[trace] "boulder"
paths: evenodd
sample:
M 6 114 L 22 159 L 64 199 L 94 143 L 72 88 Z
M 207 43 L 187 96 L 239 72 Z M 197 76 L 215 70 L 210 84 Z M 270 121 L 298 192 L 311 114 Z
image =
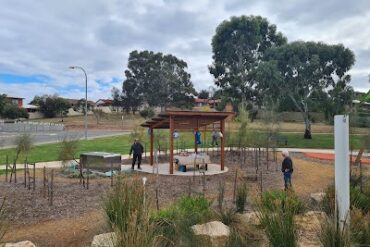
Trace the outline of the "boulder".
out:
M 109 232 L 111 233 L 107 233 L 96 235 L 95 235 L 92 242 L 91 247 L 114 247 L 115 245 L 116 240 L 116 236 L 114 232 Z
M 325 197 L 326 193 L 322 192 L 318 192 L 320 193 L 311 193 L 310 196 L 311 199 L 314 203 L 319 204 L 322 202 L 324 197 Z
M 237 219 L 243 223 L 248 224 L 246 225 L 251 225 L 256 226 L 260 225 L 260 221 L 257 213 L 253 211 L 252 212 L 248 212 L 241 214 L 237 214 Z
M 226 245 L 230 234 L 230 230 L 228 226 L 224 225 L 222 222 L 218 221 L 213 221 L 208 223 L 199 225 L 195 225 L 191 227 L 195 235 L 199 238 L 201 242 L 205 241 L 206 243 L 210 243 L 212 247 L 222 247 Z
M 12 243 L 7 243 L 3 246 L 6 247 L 36 247 L 36 245 L 29 241 L 20 241 L 22 242 Z

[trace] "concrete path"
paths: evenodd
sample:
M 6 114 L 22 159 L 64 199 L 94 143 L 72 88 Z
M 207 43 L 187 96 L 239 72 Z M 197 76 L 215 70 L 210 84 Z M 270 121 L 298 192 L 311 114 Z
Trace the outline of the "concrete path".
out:
M 285 149 L 293 153 L 325 153 L 334 154 L 334 150 L 328 149 L 309 149 L 289 148 L 278 148 L 276 149 L 280 152 Z M 42 168 L 45 166 L 47 168 L 60 168 L 63 166 L 61 161 L 50 161 L 48 162 L 40 162 L 36 163 L 36 167 L 37 169 Z M 127 159 L 130 157 L 127 155 L 121 155 L 122 161 L 123 159 Z M 5 165 L 0 165 L 0 170 L 4 170 L 5 169 Z M 364 153 L 363 156 L 368 157 L 370 157 L 370 153 Z M 194 149 L 187 149 L 186 151 L 190 152 L 194 152 Z M 17 164 L 17 166 L 21 169 L 23 166 L 23 164 Z M 210 148 L 209 147 L 208 151 L 212 151 L 214 149 Z M 357 155 L 357 151 L 352 153 L 354 154 L 352 155 Z M 149 155 L 149 153 L 146 153 L 147 158 Z

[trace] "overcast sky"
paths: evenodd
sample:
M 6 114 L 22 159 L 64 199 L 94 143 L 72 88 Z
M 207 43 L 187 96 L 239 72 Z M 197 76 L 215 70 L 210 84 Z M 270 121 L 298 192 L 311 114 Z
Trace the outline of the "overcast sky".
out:
M 167 53 L 171 53 L 186 61 L 196 89 L 206 89 L 213 84 L 213 80 L 206 67 L 212 63 L 211 40 L 219 23 L 232 16 L 247 15 L 261 15 L 277 26 L 278 30 L 287 36 L 288 40 L 322 41 L 332 44 L 341 43 L 355 52 L 356 62 L 352 70 L 352 86 L 359 91 L 369 91 L 368 75 L 370 71 L 370 0 L 282 0 L 278 1 L 246 0 L 193 0 L 189 1 L 171 0 L 48 0 L 1 0 L 0 16 L 0 92 L 8 95 L 25 97 L 27 104 L 35 95 L 54 94 L 71 98 L 84 98 L 84 77 L 82 71 L 69 70 L 67 66 L 76 65 L 84 67 L 88 74 L 89 99 L 94 100 L 111 97 L 111 90 L 113 86 L 121 88 L 129 52 L 135 49 Z

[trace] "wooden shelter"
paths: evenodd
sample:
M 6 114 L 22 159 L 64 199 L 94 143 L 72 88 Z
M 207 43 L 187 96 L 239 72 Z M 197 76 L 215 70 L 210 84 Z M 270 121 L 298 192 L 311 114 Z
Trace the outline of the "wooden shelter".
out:
M 170 174 L 173 174 L 174 148 L 173 134 L 175 130 L 178 131 L 198 131 L 204 132 L 216 130 L 221 132 L 223 137 L 225 130 L 225 120 L 228 118 L 233 116 L 235 114 L 232 112 L 212 112 L 190 111 L 166 111 L 156 116 L 142 124 L 141 126 L 149 128 L 150 138 L 150 165 L 153 165 L 154 161 L 153 151 L 154 149 L 154 129 L 169 129 L 170 149 L 169 162 L 170 170 L 169 168 Z M 221 153 L 220 162 L 221 170 L 224 170 L 224 146 L 225 148 L 224 138 L 221 138 Z M 198 146 L 195 140 L 194 144 L 194 148 L 196 153 L 198 152 Z

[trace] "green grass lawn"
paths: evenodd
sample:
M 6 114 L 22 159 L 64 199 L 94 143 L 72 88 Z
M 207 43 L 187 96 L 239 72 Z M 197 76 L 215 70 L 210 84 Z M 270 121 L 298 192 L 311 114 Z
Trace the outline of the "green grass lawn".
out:
M 79 157 L 80 153 L 91 151 L 97 151 L 128 154 L 131 144 L 131 136 L 117 136 L 113 137 L 107 137 L 90 140 L 80 140 L 76 157 Z M 301 148 L 317 148 L 330 149 L 334 148 L 334 142 L 333 135 L 329 134 L 313 134 L 313 139 L 309 140 L 303 139 L 303 134 L 299 133 L 281 133 L 280 136 L 285 136 L 288 140 L 288 146 L 280 145 L 280 147 Z M 59 142 L 54 144 L 46 144 L 34 146 L 33 147 L 28 155 L 28 162 L 37 162 L 58 160 L 58 151 L 60 147 Z M 185 147 L 186 148 L 191 148 L 195 145 L 191 133 L 181 133 L 181 136 L 179 140 L 175 141 L 175 148 Z M 0 164 L 5 164 L 7 154 L 10 162 L 14 159 L 15 153 L 15 148 L 11 149 L 6 149 L 0 150 Z M 353 148 L 358 150 L 361 146 L 363 136 L 352 135 L 350 139 L 350 145 L 353 144 Z M 168 132 L 162 131 L 164 143 L 162 143 L 162 149 L 168 147 Z M 211 140 L 211 135 L 207 134 L 205 143 L 200 147 L 209 146 Z M 143 143 L 149 152 L 148 136 L 146 135 L 143 139 Z M 18 163 L 22 163 L 23 157 L 18 160 Z M 256 135 L 261 135 L 264 133 L 260 132 Z

